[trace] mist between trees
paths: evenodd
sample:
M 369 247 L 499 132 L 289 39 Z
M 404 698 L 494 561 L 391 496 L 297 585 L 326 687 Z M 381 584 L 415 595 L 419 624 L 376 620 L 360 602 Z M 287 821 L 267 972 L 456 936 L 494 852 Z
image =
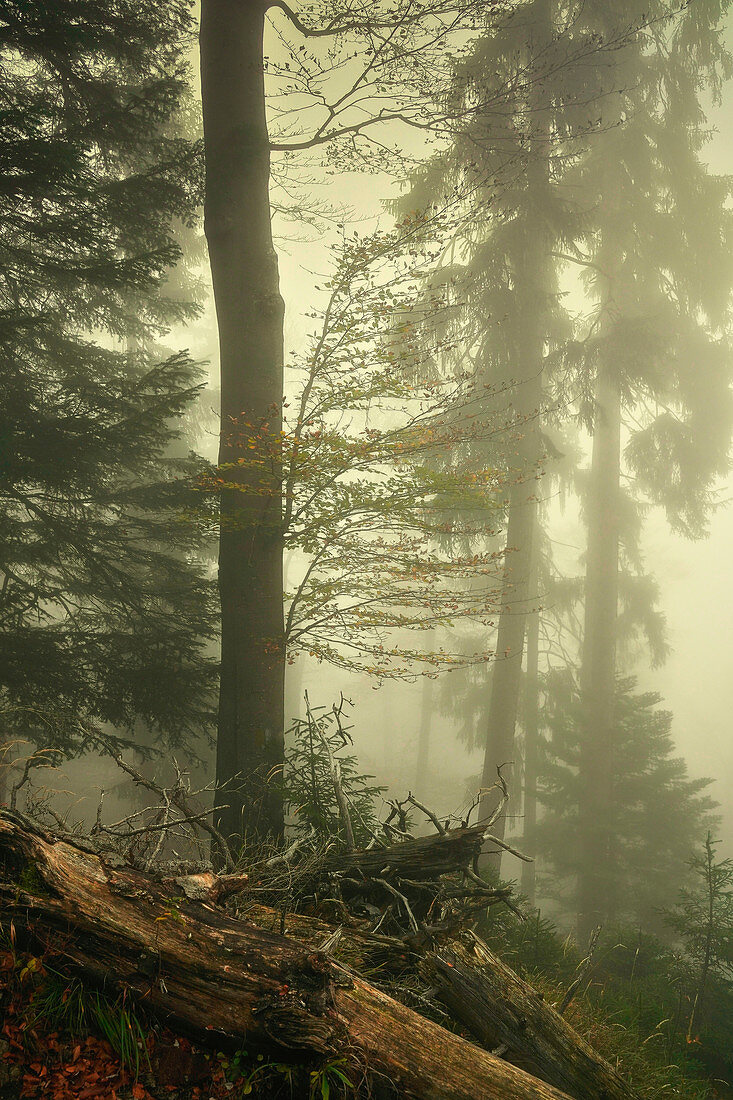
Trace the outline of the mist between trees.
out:
M 730 998 L 730 808 L 724 786 L 703 774 L 696 745 L 713 736 L 727 696 L 696 700 L 697 728 L 679 728 L 661 688 L 695 699 L 695 675 L 669 686 L 663 667 L 673 650 L 685 662 L 686 631 L 666 632 L 680 594 L 647 550 L 662 543 L 681 559 L 721 527 L 733 421 L 731 177 L 713 170 L 710 149 L 721 149 L 709 119 L 731 102 L 730 4 L 723 2 L 397 0 L 393 3 L 201 0 L 200 11 L 179 0 L 81 0 L 50 7 L 17 1 L 0 5 L 3 182 L 0 187 L 1 397 L 0 801 L 61 821 L 102 819 L 88 787 L 105 787 L 125 821 L 149 794 L 171 807 L 194 775 L 204 819 L 214 862 L 233 868 L 240 848 L 303 844 L 317 831 L 352 849 L 414 829 L 399 796 L 411 790 L 430 821 L 488 819 L 505 784 L 508 800 L 479 864 L 491 887 L 510 878 L 538 927 L 548 917 L 585 949 L 596 928 L 636 930 L 656 982 L 675 951 L 679 1015 L 663 1042 L 701 1042 L 709 1072 L 731 1073 L 710 1051 L 732 1037 L 724 1009 Z M 134 796 L 109 758 L 142 770 Z M 184 842 L 160 835 L 142 863 Z M 500 923 L 506 950 L 524 951 Z M 172 753 L 179 780 L 164 786 Z

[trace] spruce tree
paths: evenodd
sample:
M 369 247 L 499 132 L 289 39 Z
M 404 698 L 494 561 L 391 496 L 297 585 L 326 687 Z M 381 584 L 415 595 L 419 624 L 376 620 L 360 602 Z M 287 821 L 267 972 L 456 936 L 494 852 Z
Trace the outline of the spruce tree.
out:
M 718 1070 L 730 1071 L 733 1060 L 731 1041 L 731 1028 L 733 1001 L 733 860 L 718 858 L 717 849 L 719 845 L 708 832 L 702 851 L 698 849 L 689 861 L 690 884 L 680 889 L 676 903 L 665 915 L 665 919 L 683 945 L 688 969 L 684 983 L 687 1004 L 686 1039 L 688 1044 L 695 1044 L 696 1055 Z
M 454 262 L 444 267 L 443 278 L 453 286 L 457 303 L 462 303 L 459 353 L 442 369 L 473 369 L 478 404 L 497 403 L 496 390 L 505 391 L 507 422 L 512 425 L 512 441 L 503 451 L 493 440 L 478 439 L 456 459 L 469 465 L 491 462 L 508 471 L 503 539 L 505 559 L 495 644 L 496 656 L 489 678 L 470 675 L 465 693 L 450 691 L 463 714 L 472 709 L 481 731 L 469 738 L 484 745 L 482 787 L 491 789 L 498 766 L 517 763 L 518 747 L 515 735 L 521 720 L 522 664 L 526 632 L 537 611 L 541 572 L 534 564 L 542 542 L 537 474 L 544 459 L 560 457 L 555 436 L 559 418 L 549 415 L 548 390 L 557 353 L 571 334 L 571 325 L 557 284 L 558 258 L 582 231 L 576 214 L 561 191 L 561 180 L 577 153 L 580 136 L 587 140 L 595 127 L 594 101 L 608 79 L 602 59 L 589 75 L 588 60 L 603 44 L 583 34 L 570 34 L 552 0 L 531 0 L 492 18 L 468 56 L 456 63 L 448 98 L 450 114 L 463 119 L 452 131 L 449 145 L 420 169 L 401 208 L 456 209 L 449 221 Z
M 620 566 L 631 558 L 625 531 L 622 477 L 631 475 L 635 504 L 662 504 L 673 527 L 695 537 L 703 532 L 711 482 L 726 470 L 731 418 L 727 348 L 722 334 L 731 291 L 729 183 L 708 173 L 699 156 L 706 139 L 699 92 L 706 85 L 714 91 L 731 64 L 720 39 L 720 6 L 694 4 L 671 23 L 668 5 L 629 5 L 585 13 L 605 35 L 614 24 L 644 17 L 647 25 L 616 54 L 620 94 L 604 105 L 605 134 L 567 177 L 567 185 L 588 213 L 588 233 L 572 259 L 584 269 L 586 288 L 594 303 L 582 341 L 575 348 L 581 403 L 593 436 L 593 452 L 584 504 L 588 536 L 585 589 L 585 621 L 580 681 L 584 715 L 579 761 L 579 837 L 581 854 L 577 904 L 581 937 L 613 909 L 616 841 L 611 825 L 618 796 L 613 784 L 618 772 L 614 744 Z
M 684 760 L 674 754 L 671 712 L 661 708 L 661 697 L 655 692 L 639 692 L 634 676 L 616 681 L 613 704 L 612 745 L 613 772 L 610 783 L 614 792 L 607 828 L 613 837 L 614 857 L 604 867 L 609 902 L 604 918 L 610 923 L 640 923 L 647 931 L 664 929 L 661 908 L 674 900 L 695 838 L 705 833 L 715 805 L 704 792 L 712 780 L 689 778 Z M 585 728 L 583 702 L 572 671 L 558 670 L 549 677 L 555 682 L 547 684 L 544 713 L 551 744 L 550 758 L 543 764 L 543 819 L 538 834 L 539 849 L 551 867 L 542 880 L 540 892 L 573 914 L 578 866 L 577 848 L 583 803 L 582 751 Z
M 199 373 L 187 355 L 155 348 L 170 326 L 193 315 L 195 307 L 163 286 L 179 256 L 174 227 L 193 221 L 199 196 L 198 147 L 177 134 L 177 113 L 186 84 L 184 57 L 191 29 L 187 3 L 80 0 L 58 6 L 17 1 L 0 4 L 0 89 L 4 127 L 0 197 L 0 342 L 3 365 L 0 381 L 0 487 L 1 511 L 0 663 L 5 731 L 47 745 L 81 749 L 102 722 L 121 732 L 140 723 L 177 741 L 200 734 L 210 717 L 214 669 L 203 648 L 215 633 L 211 586 L 198 555 L 199 535 L 184 514 L 196 498 L 193 478 L 201 463 L 181 453 L 182 418 L 200 391 Z

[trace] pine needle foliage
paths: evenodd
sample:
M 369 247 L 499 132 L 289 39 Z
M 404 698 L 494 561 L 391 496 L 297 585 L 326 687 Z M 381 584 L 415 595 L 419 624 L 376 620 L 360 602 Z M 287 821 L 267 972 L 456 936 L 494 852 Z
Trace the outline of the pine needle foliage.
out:
M 673 714 L 659 707 L 662 698 L 655 692 L 639 692 L 632 676 L 617 680 L 612 750 L 613 766 L 613 819 L 609 824 L 612 844 L 604 870 L 609 894 L 614 900 L 613 921 L 638 921 L 646 930 L 664 931 L 661 908 L 671 903 L 679 888 L 680 878 L 695 841 L 711 819 L 715 804 L 704 792 L 712 780 L 690 778 L 684 760 L 675 755 L 671 731 Z M 576 837 L 581 783 L 578 772 L 582 738 L 583 707 L 571 674 L 558 672 L 547 696 L 547 719 L 550 736 L 540 798 L 546 807 L 540 835 L 541 851 L 552 867 L 544 882 L 545 891 L 564 907 L 572 904 L 569 889 L 577 869 Z
M 379 804 L 387 788 L 378 784 L 373 777 L 360 771 L 357 757 L 348 750 L 351 743 L 348 725 L 342 725 L 340 708 L 313 707 L 308 704 L 306 718 L 297 718 L 289 732 L 285 769 L 284 791 L 293 819 L 293 830 L 296 836 L 314 835 L 320 842 L 345 844 L 346 840 L 344 822 L 340 813 L 334 785 L 334 763 L 337 768 L 337 777 L 347 803 L 356 847 L 366 847 L 380 828 L 377 815 Z
M 200 191 L 198 149 L 177 131 L 177 114 L 187 84 L 183 53 L 192 29 L 188 3 L 78 0 L 58 6 L 17 0 L 0 4 L 0 106 L 4 129 L 0 199 L 0 532 L 0 663 L 5 704 L 17 715 L 16 731 L 42 744 L 67 744 L 80 719 L 129 729 L 137 720 L 179 739 L 207 720 L 212 670 L 201 649 L 213 631 L 211 588 L 197 556 L 198 533 L 180 520 L 196 461 L 181 454 L 182 418 L 199 392 L 200 376 L 186 353 L 162 352 L 154 343 L 171 325 L 195 314 L 194 305 L 165 291 L 165 278 L 180 257 L 175 226 L 192 224 Z

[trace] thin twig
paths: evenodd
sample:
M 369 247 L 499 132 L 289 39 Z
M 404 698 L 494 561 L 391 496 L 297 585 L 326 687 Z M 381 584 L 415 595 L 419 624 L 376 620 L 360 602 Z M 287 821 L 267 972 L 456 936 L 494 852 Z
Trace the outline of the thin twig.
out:
M 423 812 L 431 821 L 434 825 L 439 835 L 446 836 L 446 830 L 435 814 L 419 801 L 409 791 L 406 801 L 410 803 Z
M 203 819 L 196 823 L 212 837 L 221 853 L 228 871 L 233 872 L 235 868 L 235 863 L 228 844 L 217 828 L 212 824 Z M 113 758 L 120 768 L 128 774 L 137 783 L 160 797 L 166 798 L 164 789 L 154 782 L 147 779 L 133 767 L 125 762 L 120 753 L 112 754 Z M 188 803 L 181 788 L 171 792 L 171 800 L 188 821 L 197 816 Z
M 386 889 L 396 897 L 403 902 L 407 914 L 414 931 L 416 934 L 419 930 L 419 926 L 406 897 L 384 878 L 378 877 L 373 880 L 378 882 Z
M 530 857 L 516 849 L 504 841 L 492 834 L 484 834 L 484 842 L 488 841 L 497 844 L 499 847 L 513 855 L 522 861 L 530 863 L 534 861 L 533 857 Z

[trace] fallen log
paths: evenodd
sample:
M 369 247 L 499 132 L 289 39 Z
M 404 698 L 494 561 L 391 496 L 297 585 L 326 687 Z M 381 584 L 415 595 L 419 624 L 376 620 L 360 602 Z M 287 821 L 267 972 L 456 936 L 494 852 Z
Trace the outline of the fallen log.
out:
M 488 822 L 473 826 L 449 830 L 431 835 L 409 838 L 386 847 L 330 853 L 325 864 L 325 869 L 329 871 L 362 876 L 367 879 L 375 879 L 386 874 L 390 874 L 409 879 L 433 879 L 471 866 L 480 853 L 488 827 Z
M 444 945 L 437 950 L 434 937 L 378 937 L 359 927 L 341 927 L 335 937 L 326 922 L 298 914 L 286 914 L 284 921 L 287 933 L 307 943 L 329 943 L 329 951 L 338 960 L 357 967 L 379 967 L 382 974 L 398 974 L 414 966 L 423 972 L 438 999 L 453 1017 L 489 1050 L 501 1049 L 506 1060 L 580 1100 L 633 1100 L 637 1096 L 609 1064 L 533 988 L 502 962 L 479 938 L 464 932 L 459 939 L 446 933 Z M 252 906 L 251 919 L 276 928 L 281 918 L 277 910 Z
M 390 1082 L 397 1095 L 434 1100 L 567 1100 L 565 1094 L 416 1014 L 321 953 L 287 937 L 235 919 L 220 910 L 171 892 L 170 887 L 74 842 L 52 836 L 14 813 L 0 813 L 0 899 L 3 926 L 13 923 L 16 937 L 23 935 L 46 948 L 91 982 L 136 993 L 156 1015 L 205 1037 L 213 1031 L 237 1040 L 321 1055 L 349 1055 L 356 1066 Z
M 335 884 L 339 895 L 348 902 L 361 896 L 370 903 L 383 903 L 385 899 L 403 911 L 412 932 L 417 933 L 433 912 L 442 912 L 444 919 L 451 911 L 453 925 L 457 927 L 474 918 L 475 911 L 501 902 L 511 907 L 511 887 L 494 887 L 477 874 L 478 860 L 489 827 L 488 823 L 442 831 L 432 835 L 406 838 L 388 846 L 327 853 L 320 869 L 322 876 L 321 885 Z
M 637 1094 L 595 1050 L 527 983 L 508 967 L 477 937 L 469 934 L 452 949 L 427 956 L 422 965 L 423 972 L 436 988 L 436 995 L 455 1019 L 461 1022 L 481 1044 L 490 1049 L 500 1048 L 506 1060 L 562 1090 L 578 1100 L 636 1100 Z
M 378 971 L 382 978 L 386 975 L 399 976 L 416 963 L 419 953 L 413 937 L 386 936 L 369 932 L 366 926 L 368 922 L 354 922 L 350 925 L 333 926 L 314 916 L 291 912 L 286 913 L 263 905 L 249 905 L 239 916 L 269 930 L 278 931 L 308 945 L 311 950 L 315 948 L 322 951 L 347 968 L 369 973 Z

